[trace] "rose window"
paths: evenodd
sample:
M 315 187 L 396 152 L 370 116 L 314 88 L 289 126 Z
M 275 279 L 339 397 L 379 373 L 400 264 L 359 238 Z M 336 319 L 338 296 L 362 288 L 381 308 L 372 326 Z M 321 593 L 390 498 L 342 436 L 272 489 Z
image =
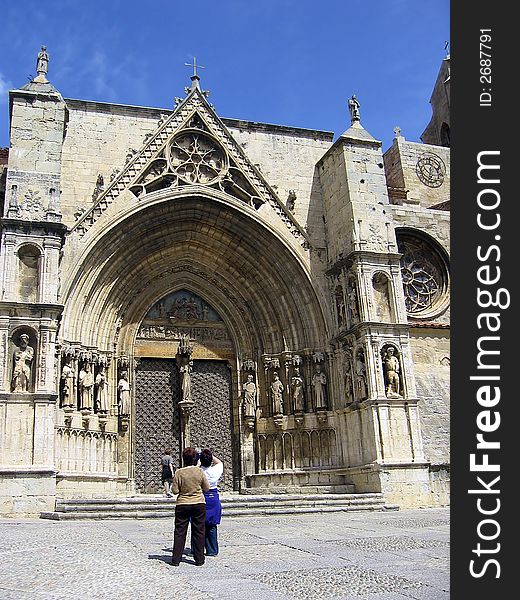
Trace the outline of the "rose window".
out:
M 225 175 L 228 169 L 228 160 L 226 152 L 216 141 L 200 131 L 190 130 L 185 130 L 175 137 L 170 143 L 168 149 L 168 158 L 171 170 L 183 181 L 190 184 L 211 184 L 220 179 Z
M 445 262 L 439 254 L 428 244 L 424 241 L 414 237 L 400 235 L 398 239 L 399 250 L 402 254 L 401 261 L 401 275 L 405 298 L 406 309 L 409 314 L 415 316 L 424 316 L 428 313 L 436 311 L 447 297 L 447 270 Z

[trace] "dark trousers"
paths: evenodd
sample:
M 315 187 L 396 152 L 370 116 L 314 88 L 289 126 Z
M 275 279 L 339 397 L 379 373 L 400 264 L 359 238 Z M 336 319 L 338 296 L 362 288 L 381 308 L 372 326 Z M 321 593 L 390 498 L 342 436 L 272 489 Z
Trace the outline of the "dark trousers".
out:
M 188 525 L 191 519 L 192 552 L 196 564 L 203 564 L 205 561 L 204 551 L 205 539 L 205 526 L 206 504 L 182 504 L 175 507 L 175 522 L 174 543 L 172 563 L 179 564 L 181 560 L 185 545 Z
M 205 543 L 206 555 L 214 556 L 217 555 L 219 551 L 217 533 L 217 525 L 213 524 L 205 524 Z

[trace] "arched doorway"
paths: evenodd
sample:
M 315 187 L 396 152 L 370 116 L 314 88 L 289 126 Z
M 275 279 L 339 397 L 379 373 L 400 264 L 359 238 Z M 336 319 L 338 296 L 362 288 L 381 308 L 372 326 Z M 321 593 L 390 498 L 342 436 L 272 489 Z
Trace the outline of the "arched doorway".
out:
M 209 447 L 227 466 L 222 484 L 223 489 L 238 488 L 240 464 L 238 453 L 233 451 L 232 368 L 235 355 L 232 339 L 222 318 L 210 305 L 194 292 L 183 289 L 164 296 L 148 311 L 137 332 L 134 353 L 136 358 L 135 389 L 134 475 L 137 490 L 141 492 L 157 492 L 160 486 L 160 471 L 158 458 L 165 448 L 170 448 L 175 467 L 181 466 L 180 456 L 183 438 L 183 420 L 179 403 L 182 399 L 181 378 L 176 357 L 182 337 L 186 336 L 191 342 L 192 350 L 190 364 L 190 388 L 193 405 L 189 415 L 190 445 L 197 447 Z

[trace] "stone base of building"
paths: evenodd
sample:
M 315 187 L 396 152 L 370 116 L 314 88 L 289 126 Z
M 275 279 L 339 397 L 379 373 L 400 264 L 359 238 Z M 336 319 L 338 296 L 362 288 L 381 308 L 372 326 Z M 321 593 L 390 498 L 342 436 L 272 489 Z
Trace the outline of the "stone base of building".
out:
M 18 518 L 39 516 L 41 512 L 54 510 L 56 495 L 56 473 L 54 469 L 48 468 L 32 468 L 0 467 L 0 517 Z
M 398 505 L 402 508 L 436 507 L 449 505 L 449 494 L 450 490 L 448 465 L 433 465 L 425 463 L 375 463 L 343 470 L 345 474 L 355 486 L 356 493 L 379 492 L 383 493 L 387 502 Z
M 56 494 L 59 499 L 100 498 L 110 498 L 123 497 L 135 494 L 135 486 L 133 480 L 123 477 L 113 476 L 102 473 L 97 474 L 93 473 L 84 474 L 59 472 L 56 478 Z
M 298 470 L 279 472 L 268 472 L 245 477 L 245 484 L 240 491 L 246 494 L 278 494 L 285 493 L 290 494 L 343 493 L 355 493 L 355 487 L 347 479 L 342 469 L 325 469 L 305 470 Z

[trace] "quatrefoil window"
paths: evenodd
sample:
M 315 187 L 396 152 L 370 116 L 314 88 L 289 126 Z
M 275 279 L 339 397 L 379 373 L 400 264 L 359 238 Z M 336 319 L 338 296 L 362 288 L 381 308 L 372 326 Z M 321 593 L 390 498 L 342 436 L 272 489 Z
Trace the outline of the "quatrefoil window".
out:
M 401 260 L 401 274 L 407 311 L 411 316 L 420 317 L 432 316 L 446 306 L 448 299 L 448 272 L 446 262 L 440 254 L 434 247 L 424 240 L 411 235 L 403 234 L 398 234 L 398 243 L 399 251 L 402 255 Z
M 170 168 L 178 178 L 189 184 L 200 184 L 209 185 L 223 178 L 227 172 L 229 164 L 227 154 L 221 145 L 215 140 L 199 130 L 184 130 L 172 139 L 167 150 Z

